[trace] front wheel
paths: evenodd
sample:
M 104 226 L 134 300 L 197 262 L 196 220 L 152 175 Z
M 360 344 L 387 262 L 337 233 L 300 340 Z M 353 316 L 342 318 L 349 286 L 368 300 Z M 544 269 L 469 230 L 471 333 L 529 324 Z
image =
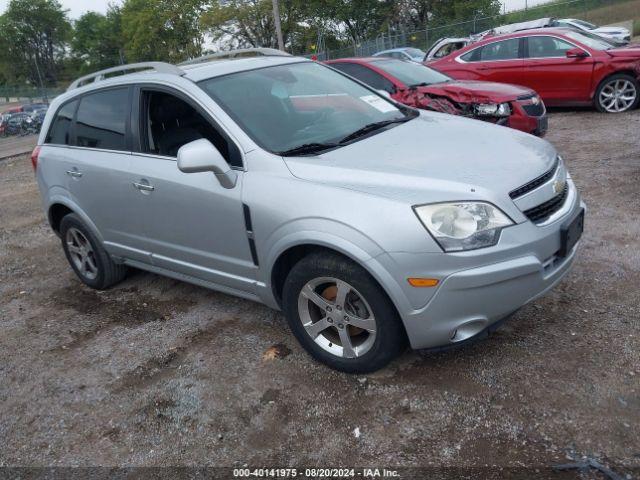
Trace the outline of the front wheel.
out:
M 290 328 L 303 347 L 316 359 L 332 368 L 349 373 L 365 373 L 380 369 L 402 352 L 406 345 L 406 336 L 400 319 L 392 303 L 379 285 L 362 267 L 343 257 L 330 253 L 319 252 L 305 257 L 294 266 L 286 279 L 283 295 L 283 307 Z
M 610 113 L 621 113 L 635 108 L 640 100 L 640 89 L 637 81 L 631 76 L 624 74 L 615 74 L 605 79 L 597 89 L 595 99 L 595 105 L 598 111 Z

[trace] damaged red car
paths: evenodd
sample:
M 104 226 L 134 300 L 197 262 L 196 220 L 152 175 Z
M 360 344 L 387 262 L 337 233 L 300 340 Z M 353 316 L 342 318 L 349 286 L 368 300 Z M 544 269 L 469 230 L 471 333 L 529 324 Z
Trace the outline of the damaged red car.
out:
M 548 106 L 583 106 L 594 105 L 600 112 L 617 113 L 635 109 L 640 102 L 640 45 L 635 44 L 619 47 L 600 36 L 586 32 L 563 28 L 542 28 L 487 38 L 467 46 L 444 57 L 429 63 L 430 67 L 458 79 L 517 83 L 535 89 Z
M 394 100 L 412 107 L 470 117 L 509 127 L 542 137 L 547 131 L 548 121 L 544 104 L 536 92 L 527 88 L 513 85 L 479 81 L 459 81 L 423 65 L 390 58 L 372 57 L 368 58 L 351 58 L 326 61 L 328 65 L 380 91 L 388 93 Z

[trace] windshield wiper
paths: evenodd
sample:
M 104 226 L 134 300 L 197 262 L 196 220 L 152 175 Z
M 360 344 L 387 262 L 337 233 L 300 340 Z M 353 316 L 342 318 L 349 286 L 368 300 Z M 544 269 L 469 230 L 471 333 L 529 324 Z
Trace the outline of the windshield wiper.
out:
M 373 131 L 378 130 L 392 124 L 399 123 L 403 123 L 412 119 L 415 116 L 408 116 L 395 119 L 376 122 L 368 124 L 359 129 L 355 131 L 343 138 L 338 142 L 341 145 L 356 139 Z
M 308 154 L 316 153 L 325 150 L 338 147 L 341 145 L 334 143 L 311 143 L 303 144 L 281 152 L 275 152 L 279 155 L 284 156 L 292 156 Z

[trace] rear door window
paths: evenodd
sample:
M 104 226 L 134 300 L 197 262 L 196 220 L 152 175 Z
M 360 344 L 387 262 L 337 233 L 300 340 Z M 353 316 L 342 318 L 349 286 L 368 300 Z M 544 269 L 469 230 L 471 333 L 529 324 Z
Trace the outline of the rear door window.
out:
M 63 105 L 59 110 L 54 119 L 48 132 L 45 143 L 60 145 L 71 145 L 71 129 L 73 118 L 79 101 L 76 100 Z
M 127 118 L 129 114 L 130 103 L 129 98 L 129 87 L 125 87 L 100 91 L 89 94 L 81 98 L 76 121 L 76 146 L 84 147 L 123 151 L 127 149 L 126 142 Z

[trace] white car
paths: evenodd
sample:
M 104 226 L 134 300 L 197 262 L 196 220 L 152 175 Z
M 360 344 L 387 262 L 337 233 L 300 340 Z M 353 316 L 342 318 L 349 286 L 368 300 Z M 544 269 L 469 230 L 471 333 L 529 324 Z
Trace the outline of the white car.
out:
M 425 59 L 425 52 L 419 49 L 410 47 L 404 47 L 402 48 L 398 48 L 381 51 L 372 55 L 376 57 L 380 56 L 394 58 L 407 61 L 411 61 L 415 62 L 420 63 Z
M 631 36 L 629 30 L 623 27 L 616 26 L 606 27 L 601 27 L 585 21 L 577 19 L 559 19 L 554 22 L 554 26 L 565 27 L 571 27 L 599 35 L 603 37 L 612 39 L 626 43 L 630 42 Z

